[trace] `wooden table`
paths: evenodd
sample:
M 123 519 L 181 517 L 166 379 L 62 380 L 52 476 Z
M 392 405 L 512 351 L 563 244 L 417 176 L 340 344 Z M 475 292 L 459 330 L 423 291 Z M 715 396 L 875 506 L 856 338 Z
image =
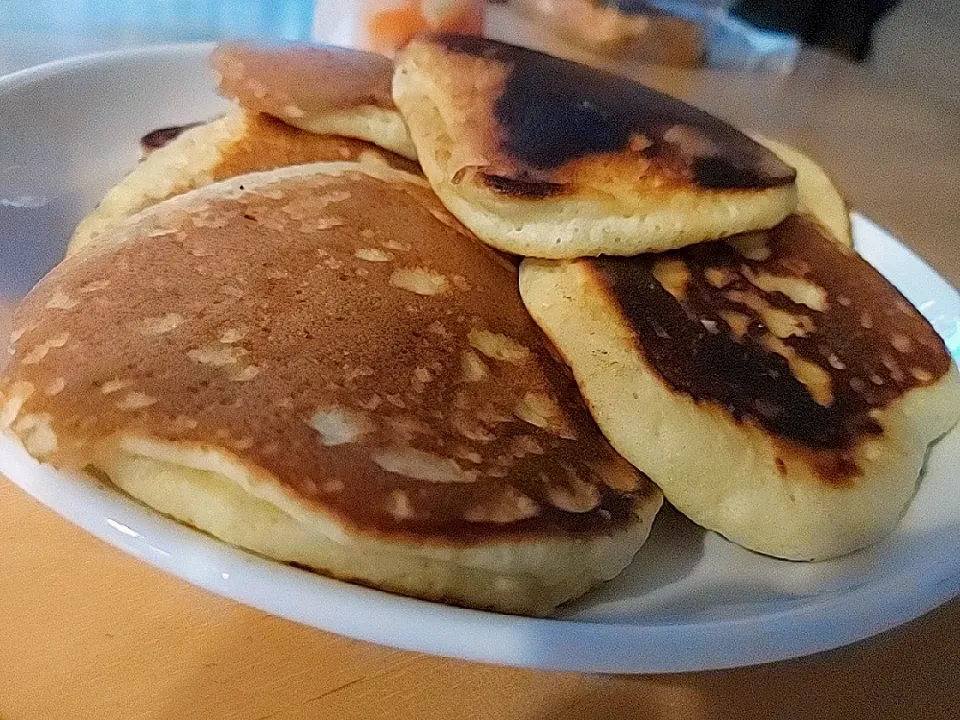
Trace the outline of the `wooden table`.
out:
M 456 719 L 461 718 L 710 720 L 866 718 L 936 720 L 958 717 L 960 705 L 960 603 L 955 602 L 910 625 L 854 647 L 798 661 L 730 671 L 668 676 L 606 677 L 545 673 L 473 665 L 379 648 L 294 625 L 209 594 L 153 570 L 73 528 L 0 479 L 0 718 L 7 720 L 142 720 L 292 720 L 302 718 Z M 911 93 L 914 89 L 876 86 L 866 72 L 821 55 L 810 55 L 790 78 L 638 71 L 646 80 L 722 114 L 744 127 L 796 142 L 817 155 L 838 177 L 855 206 L 902 236 L 954 283 L 960 285 L 960 258 L 955 241 L 960 225 L 960 131 L 957 108 L 939 106 Z

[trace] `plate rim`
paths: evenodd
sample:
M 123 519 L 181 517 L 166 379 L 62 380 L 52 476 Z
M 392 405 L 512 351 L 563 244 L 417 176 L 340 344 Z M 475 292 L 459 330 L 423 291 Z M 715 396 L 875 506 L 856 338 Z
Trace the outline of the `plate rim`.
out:
M 185 55 L 189 52 L 208 52 L 216 46 L 217 42 L 200 40 L 199 41 L 145 44 L 73 55 L 49 61 L 11 72 L 0 76 L 0 93 L 8 92 L 31 82 L 41 80 L 56 74 L 60 71 L 83 65 L 151 55 Z
M 323 577 L 251 554 L 167 518 L 114 491 L 90 488 L 90 481 L 49 469 L 23 456 L 12 464 L 35 463 L 33 477 L 6 471 L 12 456 L 1 449 L 14 442 L 6 435 L 0 443 L 0 470 L 11 482 L 73 524 L 142 561 L 215 594 L 315 628 L 402 649 L 483 662 L 549 670 L 609 673 L 658 673 L 721 669 L 774 662 L 826 651 L 860 641 L 910 621 L 960 594 L 960 564 L 930 580 L 927 594 L 886 592 L 890 585 L 901 585 L 904 575 L 888 575 L 844 591 L 809 598 L 797 606 L 745 617 L 646 624 L 554 618 L 529 618 L 456 608 L 404 597 Z M 0 95 L 82 66 L 153 56 L 201 56 L 215 46 L 211 41 L 138 46 L 92 53 L 48 62 L 0 77 Z M 270 578 L 313 587 L 314 599 L 352 600 L 402 629 L 385 632 L 379 624 L 352 620 L 356 612 L 337 617 L 336 611 L 313 612 L 277 597 L 271 602 L 256 598 L 258 582 Z M 214 567 L 192 567 L 162 546 L 199 547 L 201 555 L 216 558 L 220 568 L 239 568 L 254 580 L 231 581 L 233 573 L 218 583 Z M 956 289 L 895 235 L 860 213 L 851 213 L 853 223 L 868 225 L 880 242 L 904 251 L 960 298 Z M 85 506 L 69 507 L 66 499 L 92 492 L 102 494 L 101 501 L 120 515 L 100 518 L 99 525 L 84 516 Z M 516 642 L 538 638 L 538 657 L 516 652 Z M 156 538 L 133 530 L 122 518 L 132 516 L 139 527 L 149 527 Z M 59 478 L 45 489 L 39 485 L 46 475 Z M 756 646 L 738 647 L 737 639 L 752 638 Z M 637 650 L 631 658 L 624 651 L 628 646 Z M 777 624 L 775 634 L 763 626 Z

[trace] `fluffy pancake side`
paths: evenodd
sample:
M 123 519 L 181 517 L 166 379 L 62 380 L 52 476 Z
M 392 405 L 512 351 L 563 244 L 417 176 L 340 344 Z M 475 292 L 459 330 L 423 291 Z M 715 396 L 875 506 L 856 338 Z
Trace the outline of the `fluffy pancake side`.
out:
M 185 131 L 173 140 L 154 150 L 116 186 L 112 188 L 94 210 L 78 224 L 68 244 L 68 256 L 92 244 L 107 230 L 153 204 L 208 184 L 246 173 L 311 162 L 355 160 L 385 163 L 404 170 L 417 171 L 416 164 L 368 143 L 350 138 L 304 132 L 262 113 L 238 111 Z
M 849 207 L 842 193 L 826 171 L 812 158 L 797 148 L 780 141 L 756 135 L 755 140 L 774 153 L 786 164 L 794 168 L 797 174 L 796 183 L 798 194 L 797 213 L 807 215 L 815 219 L 832 235 L 845 246 L 853 247 L 853 238 Z
M 470 235 L 441 205 L 421 178 L 387 168 L 345 163 L 302 166 L 235 178 L 157 204 L 109 233 L 97 247 L 69 258 L 40 283 L 16 312 L 12 363 L 0 380 L 0 423 L 37 458 L 60 468 L 92 471 L 158 510 L 243 547 L 339 577 L 413 596 L 509 612 L 542 614 L 620 572 L 643 543 L 662 498 L 658 490 L 613 451 L 592 421 L 566 368 L 555 359 L 519 299 L 516 269 Z
M 393 67 L 391 59 L 379 54 L 349 49 L 295 44 L 267 46 L 236 43 L 217 46 L 210 61 L 220 77 L 219 87 L 222 94 L 238 102 L 241 106 L 279 118 L 291 125 L 313 133 L 351 137 L 367 141 L 412 160 L 416 160 L 416 151 L 402 118 L 394 105 L 391 94 Z
M 645 470 L 673 504 L 694 521 L 758 552 L 796 560 L 825 559 L 864 547 L 889 532 L 912 497 L 928 445 L 952 427 L 960 413 L 960 379 L 944 343 L 917 311 L 878 273 L 852 251 L 839 245 L 812 220 L 795 215 L 773 230 L 658 255 L 563 262 L 524 260 L 521 271 L 521 292 L 528 309 L 572 367 L 586 401 L 603 432 L 622 455 Z
M 533 257 L 566 258 L 604 254 L 627 255 L 668 249 L 775 225 L 796 208 L 795 172 L 775 155 L 725 123 L 678 100 L 631 81 L 558 58 L 488 40 L 448 35 L 417 37 L 398 57 L 393 96 L 407 123 L 425 173 L 446 206 L 484 241 L 505 251 Z

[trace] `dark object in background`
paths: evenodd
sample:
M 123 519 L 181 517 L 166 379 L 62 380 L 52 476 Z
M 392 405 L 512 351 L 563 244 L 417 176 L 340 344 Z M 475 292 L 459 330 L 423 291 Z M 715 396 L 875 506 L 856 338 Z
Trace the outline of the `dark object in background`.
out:
M 156 150 L 160 149 L 174 140 L 185 131 L 203 124 L 202 122 L 196 122 L 186 125 L 161 128 L 150 132 L 141 138 L 140 143 L 142 157 L 145 157 Z
M 857 61 L 864 61 L 870 53 L 873 29 L 881 18 L 899 4 L 899 0 L 835 0 L 831 2 L 820 0 L 738 0 L 731 9 L 734 15 L 760 28 L 794 34 L 807 44 L 823 47 Z
M 900 0 L 736 0 L 731 7 L 732 15 L 758 28 L 794 35 L 807 44 L 823 47 L 857 61 L 865 60 L 870 53 L 873 28 L 887 13 L 899 4 Z M 657 0 L 593 0 L 598 4 L 617 7 L 627 13 L 656 12 Z M 696 0 L 688 0 L 691 6 L 697 6 Z

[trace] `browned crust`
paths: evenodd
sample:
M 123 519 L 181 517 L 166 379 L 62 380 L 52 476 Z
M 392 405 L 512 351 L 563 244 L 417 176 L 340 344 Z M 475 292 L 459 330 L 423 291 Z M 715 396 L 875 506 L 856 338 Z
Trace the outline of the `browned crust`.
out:
M 629 80 L 556 57 L 486 39 L 446 34 L 418 36 L 398 61 L 402 69 L 406 57 L 415 57 L 419 67 L 440 76 L 446 99 L 458 116 L 472 119 L 466 137 L 453 137 L 453 142 L 469 144 L 473 156 L 486 158 L 485 164 L 469 168 L 477 182 L 498 193 L 521 199 L 537 199 L 614 181 L 644 192 L 693 187 L 706 192 L 755 191 L 792 184 L 796 173 L 772 153 L 721 120 L 676 99 Z
M 268 472 L 291 498 L 368 534 L 456 545 L 500 540 L 604 534 L 634 522 L 639 508 L 655 498 L 657 490 L 613 452 L 589 417 L 565 368 L 553 359 L 518 298 L 516 269 L 467 234 L 427 189 L 410 180 L 372 178 L 355 165 L 340 177 L 292 178 L 251 186 L 257 176 L 236 179 L 225 197 L 217 186 L 156 206 L 142 214 L 135 229 L 117 231 L 101 249 L 70 258 L 40 283 L 17 310 L 15 322 L 20 331 L 10 368 L 0 381 L 0 395 L 25 386 L 35 388 L 21 414 L 49 418 L 60 442 L 47 460 L 72 467 L 90 462 L 92 442 L 119 434 L 143 436 L 200 447 L 222 447 L 250 468 Z M 442 483 L 388 472 L 370 458 L 385 448 L 431 454 L 444 466 Z M 351 424 L 365 431 L 351 441 L 329 447 L 312 419 L 332 409 L 349 413 Z M 494 334 L 509 352 L 501 360 L 479 351 L 472 330 Z M 442 290 L 427 295 L 411 291 L 409 273 L 422 280 L 425 272 Z M 481 377 L 471 379 L 463 359 L 468 352 L 483 361 Z M 537 403 L 520 412 L 522 399 L 546 402 L 547 412 L 536 425 Z
M 305 116 L 365 106 L 394 109 L 391 92 L 393 65 L 389 59 L 378 54 L 341 48 L 301 44 L 261 45 L 242 43 L 220 44 L 211 55 L 211 65 L 220 76 L 219 89 L 222 94 L 249 109 L 281 117 Z
M 394 168 L 415 174 L 420 174 L 419 164 L 365 141 L 334 135 L 320 135 L 300 130 L 264 113 L 250 112 L 246 114 L 246 133 L 225 152 L 221 160 L 210 172 L 212 181 L 224 180 L 241 174 L 312 162 L 357 160 L 367 153 L 373 153 Z M 171 143 L 187 131 L 204 123 L 198 122 L 186 125 L 160 128 L 144 135 L 140 141 L 142 153 L 146 156 Z
M 357 160 L 368 154 L 381 158 L 392 167 L 416 174 L 420 173 L 419 164 L 365 141 L 339 136 L 316 134 L 297 129 L 265 113 L 248 113 L 247 130 L 239 141 L 231 145 L 211 172 L 211 178 L 214 182 L 253 172 L 313 162 L 328 161 L 348 161 Z
M 667 253 L 629 258 L 607 258 L 583 261 L 632 334 L 636 349 L 670 389 L 716 408 L 738 421 L 756 424 L 783 446 L 785 452 L 803 455 L 825 483 L 844 483 L 859 474 L 852 450 L 865 438 L 883 433 L 873 413 L 891 405 L 910 390 L 938 382 L 950 369 L 950 354 L 932 327 L 885 278 L 849 249 L 837 246 L 814 221 L 796 214 L 769 232 L 751 234 L 756 259 L 747 258 L 726 242 L 703 244 Z M 816 308 L 797 302 L 782 291 L 760 289 L 750 278 L 801 278 L 824 292 L 825 306 Z M 771 349 L 770 341 L 782 343 L 813 368 L 805 372 Z M 657 278 L 658 268 L 673 268 L 673 292 Z M 798 328 L 789 335 L 769 320 L 782 310 L 781 319 Z

